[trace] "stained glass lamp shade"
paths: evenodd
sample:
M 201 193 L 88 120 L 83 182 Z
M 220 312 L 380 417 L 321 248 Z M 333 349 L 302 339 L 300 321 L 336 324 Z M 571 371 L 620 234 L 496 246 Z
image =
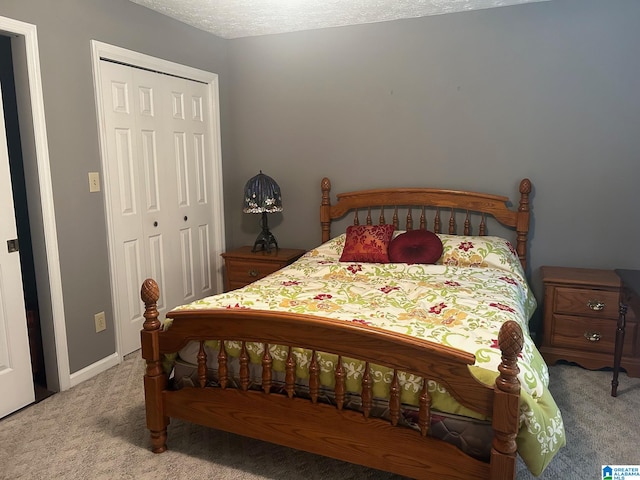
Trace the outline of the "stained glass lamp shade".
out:
M 269 252 L 274 245 L 277 250 L 278 246 L 274 235 L 269 231 L 267 213 L 281 212 L 283 209 L 280 188 L 274 180 L 261 172 L 247 181 L 245 188 L 243 213 L 249 213 L 262 214 L 261 221 L 261 231 L 256 240 L 252 251 L 265 250 Z

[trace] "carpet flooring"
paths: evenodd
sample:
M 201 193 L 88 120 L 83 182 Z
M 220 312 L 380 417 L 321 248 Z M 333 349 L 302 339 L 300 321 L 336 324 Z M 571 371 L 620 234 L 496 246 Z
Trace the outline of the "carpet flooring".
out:
M 0 479 L 106 479 L 209 479 L 230 480 L 296 479 L 313 480 L 400 480 L 398 476 L 174 420 L 169 427 L 169 451 L 158 455 L 151 453 L 145 423 L 142 379 L 145 365 L 137 353 L 127 358 L 123 363 L 69 390 L 59 393 L 0 420 Z M 610 397 L 611 372 L 605 371 L 589 371 L 573 365 L 558 365 L 550 368 L 551 390 L 563 413 L 567 435 L 567 444 L 539 478 L 571 480 L 601 478 L 601 465 L 640 464 L 640 379 L 632 379 L 621 373 L 618 398 Z M 519 461 L 517 471 L 518 480 L 534 478 Z

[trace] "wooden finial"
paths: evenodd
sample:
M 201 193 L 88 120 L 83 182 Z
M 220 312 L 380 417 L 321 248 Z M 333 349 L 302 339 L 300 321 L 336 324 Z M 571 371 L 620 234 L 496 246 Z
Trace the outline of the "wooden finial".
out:
M 532 186 L 531 182 L 528 178 L 524 178 L 520 183 L 520 188 L 519 190 L 521 194 L 528 194 L 532 191 Z
M 331 188 L 331 183 L 329 178 L 325 177 L 324 177 L 321 182 L 321 187 L 323 194 L 323 200 L 326 192 L 327 198 Z
M 159 288 L 155 280 L 148 278 L 143 283 L 141 289 L 141 298 L 145 305 L 145 314 L 144 312 L 145 321 L 142 328 L 147 331 L 160 329 L 160 322 L 158 319 L 159 314 L 157 308 L 157 302 L 159 298 Z

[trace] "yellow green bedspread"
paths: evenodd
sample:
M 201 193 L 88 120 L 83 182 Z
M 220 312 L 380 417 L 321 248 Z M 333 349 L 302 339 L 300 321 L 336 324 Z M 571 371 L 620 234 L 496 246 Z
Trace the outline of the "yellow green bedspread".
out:
M 549 380 L 547 366 L 528 334 L 528 321 L 537 305 L 515 251 L 509 242 L 499 237 L 469 237 L 440 235 L 445 250 L 437 265 L 387 263 L 389 264 L 339 262 L 346 236 L 340 235 L 306 254 L 294 264 L 244 288 L 200 300 L 177 309 L 224 308 L 252 308 L 264 310 L 278 310 L 329 317 L 371 325 L 450 346 L 474 354 L 476 358 L 473 374 L 488 385 L 494 382 L 500 360 L 497 338 L 500 327 L 507 319 L 520 323 L 525 336 L 524 347 L 519 361 L 521 389 L 520 404 L 520 431 L 517 438 L 518 452 L 534 475 L 540 474 L 566 441 L 561 413 L 547 388 Z M 480 418 L 478 414 L 460 405 L 437 384 L 429 384 L 434 410 Z M 409 374 L 400 374 L 402 403 L 417 405 L 422 383 L 421 379 Z M 344 359 L 348 391 L 359 392 L 363 366 L 360 362 Z M 373 367 L 374 395 L 386 399 L 392 373 L 387 369 Z M 324 355 L 320 357 L 322 383 L 332 385 L 335 356 Z M 283 347 L 270 346 L 275 369 L 283 371 L 287 353 Z M 304 378 L 310 358 L 308 351 L 296 350 L 298 375 Z M 249 346 L 252 362 L 260 363 L 262 345 Z M 240 346 L 229 343 L 227 347 L 231 354 L 238 355 Z

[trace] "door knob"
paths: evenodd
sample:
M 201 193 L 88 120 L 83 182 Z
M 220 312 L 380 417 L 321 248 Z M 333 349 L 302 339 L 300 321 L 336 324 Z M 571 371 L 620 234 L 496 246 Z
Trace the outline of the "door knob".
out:
M 154 221 L 153 224 L 154 227 L 157 227 L 158 226 L 158 222 L 156 221 Z

